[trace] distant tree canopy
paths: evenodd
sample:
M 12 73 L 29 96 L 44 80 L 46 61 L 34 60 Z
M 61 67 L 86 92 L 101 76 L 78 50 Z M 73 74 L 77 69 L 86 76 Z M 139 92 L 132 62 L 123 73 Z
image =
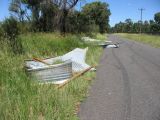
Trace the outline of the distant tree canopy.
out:
M 116 24 L 115 25 L 112 29 L 111 27 L 111 32 L 122 33 L 139 33 L 140 31 L 140 26 L 142 29 L 142 33 L 155 33 L 160 34 L 160 12 L 159 12 L 154 15 L 154 19 L 155 20 L 145 21 L 141 23 L 141 21 L 135 22 L 134 22 L 130 19 L 126 19 L 125 22 L 120 22 Z
M 87 4 L 83 7 L 82 12 L 88 17 L 92 20 L 96 22 L 94 23 L 99 26 L 99 30 L 102 34 L 103 33 L 109 28 L 109 17 L 111 14 L 109 8 L 108 9 L 109 5 L 106 3 L 96 2 L 92 2 L 94 3 Z
M 99 32 L 103 33 L 107 31 L 109 27 L 109 17 L 111 13 L 110 14 L 109 6 L 107 3 L 97 2 L 90 3 L 85 5 L 82 9 L 82 11 L 77 11 L 73 8 L 78 2 L 78 0 L 12 0 L 9 9 L 14 17 L 16 17 L 20 22 L 25 23 L 30 23 L 33 31 L 45 31 L 43 32 L 58 30 L 62 32 L 60 33 L 71 32 L 80 32 L 93 31 L 98 28 L 97 27 L 98 25 Z
M 155 14 L 154 19 L 157 24 L 160 24 L 160 12 L 159 12 Z

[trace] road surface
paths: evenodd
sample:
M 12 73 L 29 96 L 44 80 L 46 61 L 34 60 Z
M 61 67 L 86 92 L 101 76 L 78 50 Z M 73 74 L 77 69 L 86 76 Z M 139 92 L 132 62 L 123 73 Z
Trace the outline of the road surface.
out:
M 153 48 L 153 47 L 136 42 L 128 40 L 111 35 L 109 36 L 109 40 L 120 43 L 120 48 L 115 48 L 105 49 L 101 59 L 99 67 L 97 71 L 97 75 L 96 79 L 91 87 L 89 91 L 89 96 L 81 105 L 79 114 L 80 120 L 160 120 L 160 49 Z

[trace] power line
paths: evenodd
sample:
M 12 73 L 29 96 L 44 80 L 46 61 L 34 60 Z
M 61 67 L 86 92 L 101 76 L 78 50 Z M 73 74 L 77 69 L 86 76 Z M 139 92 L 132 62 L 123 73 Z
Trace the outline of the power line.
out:
M 141 8 L 137 10 L 141 11 L 140 12 L 141 25 L 140 26 L 140 33 L 142 33 L 142 29 L 143 17 L 143 11 L 146 9 Z

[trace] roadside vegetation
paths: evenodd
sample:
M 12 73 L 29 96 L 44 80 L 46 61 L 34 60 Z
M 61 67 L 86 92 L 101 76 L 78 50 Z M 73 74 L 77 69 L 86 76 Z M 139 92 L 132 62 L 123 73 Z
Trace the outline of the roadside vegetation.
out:
M 77 114 L 80 102 L 87 96 L 87 89 L 91 82 L 95 77 L 95 72 L 88 72 L 84 75 L 74 80 L 64 87 L 58 90 L 56 86 L 52 84 L 44 85 L 39 85 L 35 78 L 28 76 L 24 68 L 24 60 L 29 59 L 38 58 L 42 59 L 47 57 L 54 57 L 62 55 L 78 47 L 83 48 L 89 47 L 86 60 L 89 65 L 94 66 L 98 65 L 99 59 L 102 52 L 102 48 L 84 43 L 80 38 L 85 36 L 101 40 L 106 40 L 106 33 L 109 28 L 109 20 L 110 12 L 108 3 L 99 2 L 95 2 L 84 5 L 81 11 L 72 8 L 77 4 L 79 0 L 32 0 L 12 0 L 10 4 L 9 9 L 11 16 L 0 23 L 0 93 L 0 119 L 3 120 L 68 120 L 74 120 L 78 119 Z
M 115 24 L 115 26 L 110 29 L 110 32 L 117 33 L 135 33 L 135 34 L 139 33 L 154 34 L 160 35 L 160 12 L 158 12 L 154 14 L 154 19 L 152 20 L 146 21 L 148 20 L 144 21 L 142 21 L 132 22 L 134 21 L 130 18 L 126 19 L 124 22 L 120 21 L 119 23 Z
M 151 45 L 154 47 L 160 48 L 160 36 L 158 35 L 154 35 L 140 34 L 132 34 L 122 33 L 117 34 L 119 35 L 126 38 L 140 42 Z
M 94 46 L 87 45 L 81 41 L 80 37 L 73 35 L 69 34 L 65 37 L 63 37 L 58 33 L 32 33 L 28 34 L 19 35 L 22 41 L 22 46 L 24 49 L 24 53 L 21 55 L 15 55 L 7 44 L 1 41 L 0 48 L 0 57 L 1 55 L 0 62 L 1 63 L 0 70 L 0 90 L 1 94 L 0 105 L 0 119 L 8 120 L 15 119 L 20 119 L 25 120 L 32 119 L 39 120 L 45 119 L 66 120 L 73 120 L 78 119 L 76 114 L 78 111 L 78 107 L 81 101 L 86 97 L 87 93 L 88 86 L 95 76 L 95 72 L 89 72 L 77 79 L 73 81 L 63 88 L 58 90 L 55 85 L 39 85 L 35 78 L 30 77 L 25 73 L 24 66 L 24 59 L 32 59 L 33 57 L 44 58 L 50 56 L 54 57 L 55 56 L 61 55 L 72 50 L 77 47 L 84 48 L 89 46 L 89 50 L 87 54 L 87 63 L 90 65 L 97 65 L 102 52 L 102 48 Z
M 106 40 L 107 34 L 105 33 L 101 34 L 99 33 L 95 33 L 91 35 L 91 37 L 98 40 L 102 40 L 102 41 Z

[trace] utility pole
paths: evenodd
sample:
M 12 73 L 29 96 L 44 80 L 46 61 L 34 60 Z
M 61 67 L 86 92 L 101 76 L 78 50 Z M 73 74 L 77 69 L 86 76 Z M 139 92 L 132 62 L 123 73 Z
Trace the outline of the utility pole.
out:
M 139 9 L 140 13 L 140 17 L 141 21 L 140 29 L 140 33 L 142 33 L 142 29 L 143 17 L 143 11 L 146 9 L 141 8 Z

